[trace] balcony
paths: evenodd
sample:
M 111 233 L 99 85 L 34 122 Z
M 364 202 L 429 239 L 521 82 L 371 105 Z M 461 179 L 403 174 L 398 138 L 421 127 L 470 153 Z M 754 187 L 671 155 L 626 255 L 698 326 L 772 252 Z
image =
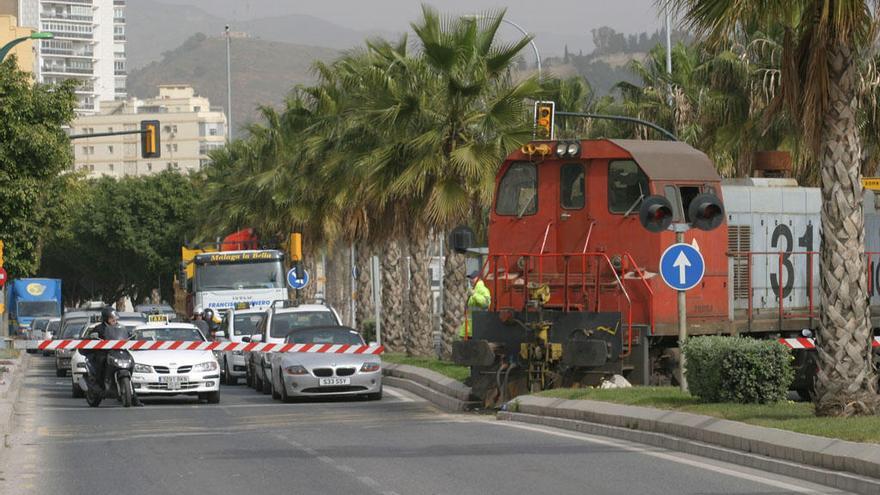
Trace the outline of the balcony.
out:
M 126 40 L 126 36 L 124 35 L 114 34 L 114 41 L 120 41 L 125 42 Z
M 87 5 L 93 5 L 93 0 L 43 0 L 43 3 L 60 4 L 66 4 Z
M 75 50 L 71 49 L 51 48 L 42 48 L 40 52 L 44 55 L 54 55 L 68 57 L 90 58 L 94 58 L 94 52 L 92 51 Z
M 87 15 L 75 15 L 67 13 L 62 13 L 51 11 L 47 11 L 45 12 L 41 12 L 40 17 L 41 20 L 55 20 L 75 22 L 83 22 L 90 23 L 94 20 L 93 16 Z
M 47 30 L 53 33 L 56 39 L 64 39 L 87 40 L 93 40 L 93 33 L 87 33 L 71 32 L 59 30 Z
M 93 75 L 93 68 L 87 68 L 73 67 L 56 65 L 54 66 L 42 66 L 40 71 L 44 74 L 52 74 L 75 75 L 84 75 L 89 76 Z

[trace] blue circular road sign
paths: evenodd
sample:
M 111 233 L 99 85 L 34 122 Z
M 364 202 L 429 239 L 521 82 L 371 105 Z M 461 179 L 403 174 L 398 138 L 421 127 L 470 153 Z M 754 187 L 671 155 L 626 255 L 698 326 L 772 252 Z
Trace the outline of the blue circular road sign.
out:
M 302 275 L 298 274 L 295 268 L 291 268 L 287 273 L 287 282 L 289 286 L 293 289 L 301 289 L 305 288 L 308 284 L 310 280 L 308 272 L 304 269 Z
M 699 284 L 705 273 L 705 263 L 701 254 L 693 245 L 682 243 L 670 245 L 663 253 L 660 260 L 660 274 L 665 283 L 673 289 L 683 291 L 688 290 Z

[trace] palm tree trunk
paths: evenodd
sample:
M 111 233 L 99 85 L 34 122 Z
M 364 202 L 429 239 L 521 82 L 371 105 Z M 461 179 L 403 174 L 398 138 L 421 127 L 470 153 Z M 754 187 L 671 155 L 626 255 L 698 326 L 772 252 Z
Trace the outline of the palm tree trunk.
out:
M 820 155 L 822 204 L 821 285 L 821 310 L 818 338 L 818 369 L 816 385 L 816 414 L 826 416 L 849 416 L 859 414 L 874 414 L 877 405 L 875 377 L 871 361 L 871 343 L 872 333 L 869 316 L 862 196 L 860 177 L 860 143 L 856 117 L 856 70 L 854 56 L 848 48 L 837 46 L 829 51 L 830 102 L 822 126 Z
M 363 331 L 364 327 L 364 321 L 373 318 L 374 310 L 372 299 L 371 256 L 370 250 L 365 243 L 359 243 L 356 248 L 357 277 L 356 282 L 356 327 L 359 331 Z
M 401 278 L 401 264 L 402 260 L 400 246 L 396 240 L 391 240 L 387 243 L 382 259 L 382 329 L 383 345 L 391 352 L 402 352 L 404 347 L 401 323 L 403 308 L 403 297 L 405 293 Z
M 305 299 L 314 299 L 317 293 L 317 289 L 318 281 L 317 283 L 318 264 L 320 261 L 320 256 L 315 254 L 311 251 L 307 251 L 303 258 L 304 269 L 310 274 L 310 283 L 302 290 L 302 294 Z
M 408 235 L 410 258 L 411 278 L 410 303 L 408 307 L 407 351 L 409 355 L 426 356 L 432 356 L 434 337 L 432 314 L 433 300 L 429 277 L 430 258 L 429 253 L 429 234 L 427 226 L 423 224 L 417 224 L 410 229 Z
M 450 251 L 446 254 L 444 266 L 444 281 L 443 285 L 444 295 L 444 303 L 441 327 L 442 331 L 443 351 L 443 356 L 447 359 L 451 357 L 452 343 L 456 337 L 459 327 L 464 320 L 467 295 L 466 264 L 464 255 Z

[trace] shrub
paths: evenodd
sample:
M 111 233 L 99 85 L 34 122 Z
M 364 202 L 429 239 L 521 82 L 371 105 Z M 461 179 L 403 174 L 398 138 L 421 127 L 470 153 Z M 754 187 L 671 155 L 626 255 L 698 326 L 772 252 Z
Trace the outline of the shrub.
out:
M 762 340 L 740 337 L 707 336 L 690 338 L 685 342 L 683 349 L 687 362 L 686 376 L 691 394 L 707 402 L 768 403 L 786 399 L 794 374 L 791 364 L 792 356 L 787 348 L 774 340 Z

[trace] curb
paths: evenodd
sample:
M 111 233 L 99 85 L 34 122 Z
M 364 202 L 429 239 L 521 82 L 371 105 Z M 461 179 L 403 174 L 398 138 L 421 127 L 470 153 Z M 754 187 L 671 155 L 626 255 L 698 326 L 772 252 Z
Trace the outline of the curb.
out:
M 708 416 L 586 400 L 569 400 L 527 396 L 523 396 L 508 404 L 515 412 L 503 411 L 498 414 L 498 419 L 529 422 L 629 440 L 743 465 L 858 493 L 871 494 L 880 493 L 880 445 L 851 442 L 750 425 Z
M 442 409 L 451 412 L 459 412 L 472 410 L 479 406 L 479 402 L 472 400 L 471 389 L 460 382 L 430 370 L 413 366 L 389 363 L 383 363 L 383 381 L 388 385 L 406 390 L 431 402 Z
M 10 431 L 15 412 L 15 405 L 18 399 L 24 378 L 25 373 L 29 367 L 30 359 L 27 353 L 21 352 L 14 369 L 11 374 L 12 378 L 6 391 L 0 393 L 0 435 L 3 439 L 3 443 L 2 447 L 6 447 L 6 438 Z

